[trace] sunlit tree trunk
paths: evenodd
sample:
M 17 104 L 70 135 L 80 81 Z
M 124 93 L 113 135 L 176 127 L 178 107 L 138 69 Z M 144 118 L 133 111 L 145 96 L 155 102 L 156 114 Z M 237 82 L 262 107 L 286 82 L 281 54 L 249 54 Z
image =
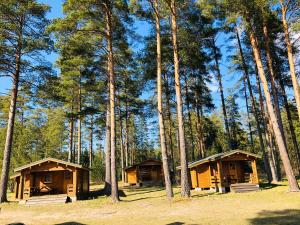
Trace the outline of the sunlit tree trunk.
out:
M 245 78 L 243 80 L 244 88 L 244 92 L 246 107 L 247 116 L 248 122 L 249 134 L 251 147 L 254 148 L 253 138 L 252 131 L 251 120 L 249 110 L 248 96 L 247 92 L 247 88 Z
M 78 140 L 77 143 L 78 147 L 77 148 L 77 163 L 80 164 L 81 164 L 81 158 L 82 148 L 81 150 L 82 144 L 81 145 L 82 137 L 82 132 L 81 127 L 82 123 L 81 118 L 82 117 L 81 114 L 81 74 L 79 78 L 78 96 L 78 109 L 77 113 L 78 118 L 77 127 L 78 130 L 77 135 Z
M 71 114 L 69 122 L 69 130 L 70 128 L 69 135 L 69 142 L 68 157 L 68 161 L 71 162 L 72 160 L 72 156 L 73 158 L 72 154 L 73 144 L 74 126 L 74 122 L 73 109 L 73 101 L 72 99 L 71 106 Z
M 238 42 L 238 46 L 242 62 L 242 64 L 245 76 L 248 86 L 248 88 L 250 96 L 254 115 L 256 122 L 256 127 L 258 132 L 260 147 L 261 151 L 263 154 L 264 160 L 264 164 L 266 172 L 268 177 L 268 181 L 271 182 L 272 180 L 272 176 L 270 168 L 269 160 L 268 156 L 265 151 L 265 148 L 259 119 L 258 112 L 256 104 L 256 100 L 253 93 L 249 75 L 248 68 L 247 64 L 246 63 L 242 47 L 238 31 L 236 28 L 236 35 Z
M 265 133 L 265 138 L 267 146 L 267 149 L 268 159 L 270 167 L 271 177 L 268 177 L 270 182 L 274 183 L 278 182 L 278 177 L 275 160 L 274 161 L 273 152 L 275 151 L 275 147 L 273 143 L 273 132 L 269 117 L 265 111 L 265 106 L 261 88 L 260 83 L 260 79 L 258 73 L 257 68 L 255 65 L 256 82 L 258 90 L 259 96 L 260 109 L 262 118 L 262 122 Z
M 125 89 L 125 97 L 126 95 L 125 102 L 125 167 L 128 167 L 129 165 L 129 123 L 128 119 L 129 121 L 128 104 L 127 97 L 126 86 Z
M 168 133 L 169 145 L 168 147 L 170 152 L 171 160 L 171 167 L 173 171 L 172 175 L 174 175 L 175 171 L 175 162 L 177 158 L 174 153 L 173 134 L 173 121 L 171 111 L 171 105 L 170 100 L 171 102 L 170 96 L 171 92 L 170 94 L 169 84 L 167 76 L 164 75 L 165 90 L 166 100 L 166 109 L 168 124 Z M 175 176 L 171 177 L 172 181 L 175 181 Z
M 106 127 L 105 146 L 105 182 L 104 191 L 106 195 L 110 195 L 111 193 L 111 149 L 110 144 L 111 146 L 110 138 L 111 134 L 110 136 L 110 114 L 109 103 L 108 103 L 106 115 Z
M 268 31 L 268 29 L 267 27 L 264 23 L 263 30 L 265 40 L 264 42 L 265 46 L 267 63 L 269 73 L 271 84 L 272 93 L 273 95 L 274 107 L 278 121 L 279 127 L 285 144 L 287 147 L 285 135 L 283 127 L 282 119 L 280 109 L 279 101 L 278 97 L 278 93 L 276 85 L 275 76 L 275 72 L 273 66 L 273 62 L 271 54 L 270 45 L 270 41 Z
M 190 102 L 188 91 L 188 84 L 187 77 L 186 73 L 184 73 L 185 89 L 186 98 L 186 102 L 188 117 L 188 127 L 191 140 L 191 147 L 192 145 L 191 152 L 191 160 L 194 161 L 195 159 L 195 145 L 194 141 L 193 126 L 191 115 Z
M 93 150 L 94 134 L 93 136 L 94 130 L 94 119 L 93 115 L 91 115 L 90 128 L 90 139 L 89 154 L 89 168 L 92 168 L 93 156 Z
M 1 176 L 0 185 L 0 203 L 6 202 L 7 200 L 7 190 L 9 174 L 10 165 L 13 140 L 14 127 L 16 111 L 16 106 L 18 94 L 19 79 L 20 75 L 21 57 L 21 52 L 22 44 L 20 41 L 19 44 L 15 62 L 16 66 L 16 70 L 14 74 L 13 75 L 13 81 L 10 101 L 10 105 L 8 117 L 6 136 L 4 152 L 3 153 L 3 159 Z
M 295 98 L 297 107 L 299 120 L 300 120 L 300 100 L 299 85 L 295 69 L 294 59 L 292 45 L 290 38 L 289 31 L 289 26 L 287 22 L 287 5 L 285 4 L 285 0 L 280 0 L 282 15 L 282 19 L 283 27 L 285 35 L 285 42 L 287 46 L 288 61 L 289 63 L 290 71 L 293 85 Z
M 296 179 L 290 162 L 285 144 L 279 126 L 277 117 L 274 109 L 272 103 L 267 80 L 264 72 L 263 65 L 261 59 L 260 51 L 257 44 L 255 35 L 254 34 L 250 28 L 249 33 L 250 41 L 252 46 L 256 64 L 257 66 L 261 82 L 262 82 L 265 96 L 266 98 L 266 103 L 268 110 L 269 115 L 272 122 L 272 125 L 279 150 L 282 162 L 284 166 L 285 172 L 289 183 L 289 187 L 290 191 L 299 191 L 299 187 Z
M 180 79 L 179 60 L 177 42 L 177 24 L 176 17 L 177 17 L 175 0 L 171 0 L 170 7 L 172 20 L 171 18 L 172 38 L 173 43 L 174 63 L 175 86 L 176 95 L 177 109 L 178 124 L 179 140 L 180 150 L 181 172 L 181 196 L 184 197 L 189 197 L 190 195 L 190 190 L 189 177 L 187 157 L 185 141 L 184 126 L 183 117 L 182 100 L 180 84 Z
M 172 198 L 173 197 L 173 193 L 170 174 L 169 165 L 168 155 L 167 151 L 166 142 L 165 131 L 163 114 L 162 93 L 162 70 L 161 49 L 161 44 L 160 23 L 160 18 L 159 5 L 158 0 L 153 0 L 152 5 L 154 9 L 155 22 L 156 26 L 156 32 L 157 54 L 157 99 L 158 103 L 157 107 L 159 122 L 160 143 L 161 147 L 162 159 L 164 176 L 167 198 Z
M 109 4 L 104 4 L 105 11 L 106 27 L 107 51 L 108 49 L 108 63 L 109 85 L 109 91 L 110 113 L 110 122 L 111 136 L 110 134 L 111 148 L 111 197 L 113 202 L 119 202 L 118 186 L 116 170 L 116 140 L 115 131 L 116 133 L 115 124 L 115 84 L 114 63 L 114 59 L 112 41 L 112 18 L 111 5 Z
M 119 97 L 119 125 L 120 133 L 119 131 L 120 135 L 120 152 L 121 160 L 120 158 L 121 164 L 121 171 L 122 183 L 125 183 L 124 162 L 124 150 L 123 133 L 123 118 L 122 116 L 121 101 Z
M 293 123 L 292 116 L 290 111 L 290 107 L 288 101 L 287 96 L 282 78 L 280 76 L 279 78 L 279 83 L 282 94 L 285 110 L 287 115 L 287 119 L 289 127 L 290 132 L 291 134 L 291 138 L 293 143 L 294 149 L 296 153 L 298 169 L 298 173 L 300 174 L 300 153 L 298 144 Z

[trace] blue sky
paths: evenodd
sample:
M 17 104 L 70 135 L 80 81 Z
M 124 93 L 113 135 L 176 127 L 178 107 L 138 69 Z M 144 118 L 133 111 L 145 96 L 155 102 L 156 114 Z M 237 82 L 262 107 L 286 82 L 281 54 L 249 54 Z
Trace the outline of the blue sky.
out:
M 236 81 L 236 78 L 232 74 L 230 75 L 227 68 L 226 67 L 224 61 L 226 61 L 227 52 L 225 47 L 222 47 L 221 49 L 223 56 L 222 60 L 220 64 L 221 70 L 221 72 L 223 76 L 223 80 L 225 92 L 225 95 L 228 95 L 227 90 L 226 92 L 227 87 L 232 87 L 234 82 Z M 47 4 L 51 7 L 51 11 L 48 14 L 48 19 L 52 19 L 63 16 L 62 9 L 62 0 L 40 0 L 38 1 Z M 215 80 L 213 80 L 211 85 L 209 86 L 212 91 L 214 102 L 217 108 L 220 108 L 220 95 L 218 91 L 217 85 Z M 0 93 L 1 95 L 6 93 L 9 91 L 11 84 L 11 80 L 8 78 L 0 78 Z M 136 32 L 141 35 L 147 35 L 148 33 L 149 26 L 143 22 L 139 22 L 135 24 L 136 28 Z M 218 37 L 217 46 L 221 46 L 229 40 L 225 40 L 227 39 L 225 35 L 220 35 L 219 39 Z M 46 56 L 47 60 L 54 63 L 58 55 L 53 53 L 54 54 L 48 55 Z

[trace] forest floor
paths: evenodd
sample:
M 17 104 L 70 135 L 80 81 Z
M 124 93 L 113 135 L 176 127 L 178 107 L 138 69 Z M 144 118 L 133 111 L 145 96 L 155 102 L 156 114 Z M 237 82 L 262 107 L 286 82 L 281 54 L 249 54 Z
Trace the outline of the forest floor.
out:
M 192 198 L 183 200 L 180 196 L 180 188 L 173 188 L 176 194 L 174 200 L 168 201 L 165 196 L 165 191 L 161 188 L 122 188 L 123 196 L 120 203 L 112 204 L 109 197 L 100 196 L 96 199 L 81 201 L 65 204 L 30 206 L 18 205 L 18 202 L 11 202 L 0 205 L 0 224 L 32 224 L 36 225 L 43 224 L 62 224 L 66 225 L 95 224 L 116 225 L 120 224 L 129 225 L 141 224 L 154 225 L 163 224 L 168 225 L 197 224 L 244 225 L 242 224 L 287 225 L 300 225 L 300 193 L 288 193 L 286 183 L 280 183 L 277 185 L 262 185 L 262 191 L 236 194 L 232 193 L 222 194 L 205 191 L 192 191 Z

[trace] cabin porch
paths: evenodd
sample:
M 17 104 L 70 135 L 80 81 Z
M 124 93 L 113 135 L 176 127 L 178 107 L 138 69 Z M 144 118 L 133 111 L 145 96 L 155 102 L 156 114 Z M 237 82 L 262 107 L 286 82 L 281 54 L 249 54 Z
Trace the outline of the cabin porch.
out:
M 253 184 L 252 186 L 258 187 L 258 178 L 256 164 L 256 159 L 257 157 L 253 154 L 249 154 L 242 151 L 231 151 L 233 152 L 223 153 L 217 154 L 195 162 L 189 164 L 191 180 L 192 188 L 201 189 L 211 189 L 222 193 L 230 191 L 236 187 L 248 187 L 247 183 L 248 184 Z M 245 184 L 243 185 L 237 185 L 239 184 Z
M 87 198 L 89 191 L 89 169 L 85 168 L 80 165 L 51 158 L 47 158 L 24 166 L 16 169 L 17 174 L 12 177 L 15 181 L 15 199 L 24 200 L 33 200 L 33 198 L 52 196 L 56 200 L 57 195 L 61 195 L 59 199 L 67 199 L 61 196 L 63 195 L 66 196 L 73 201 L 77 200 L 79 198 Z

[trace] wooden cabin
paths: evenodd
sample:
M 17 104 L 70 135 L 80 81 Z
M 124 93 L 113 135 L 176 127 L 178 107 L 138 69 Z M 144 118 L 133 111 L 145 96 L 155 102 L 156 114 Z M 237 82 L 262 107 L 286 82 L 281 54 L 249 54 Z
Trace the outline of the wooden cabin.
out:
M 222 193 L 233 190 L 237 192 L 241 192 L 244 190 L 256 190 L 259 188 L 258 183 L 259 182 L 258 177 L 256 165 L 256 161 L 259 157 L 258 155 L 243 151 L 239 150 L 235 150 L 217 154 L 216 154 L 200 160 L 187 164 L 190 171 L 191 180 L 191 184 L 192 188 L 207 189 L 213 189 Z
M 15 198 L 19 200 L 28 200 L 34 197 L 48 195 L 46 196 L 55 195 L 66 196 L 70 200 L 74 201 L 88 197 L 89 191 L 89 169 L 84 167 L 81 165 L 52 158 L 46 158 L 41 160 L 25 165 L 14 170 L 17 173 L 13 176 L 11 178 L 15 180 L 15 184 L 14 188 Z
M 124 173 L 125 171 L 125 182 L 130 185 L 161 185 L 163 182 L 163 177 L 162 162 L 158 160 L 150 159 L 137 164 L 135 164 L 129 167 L 125 168 Z

